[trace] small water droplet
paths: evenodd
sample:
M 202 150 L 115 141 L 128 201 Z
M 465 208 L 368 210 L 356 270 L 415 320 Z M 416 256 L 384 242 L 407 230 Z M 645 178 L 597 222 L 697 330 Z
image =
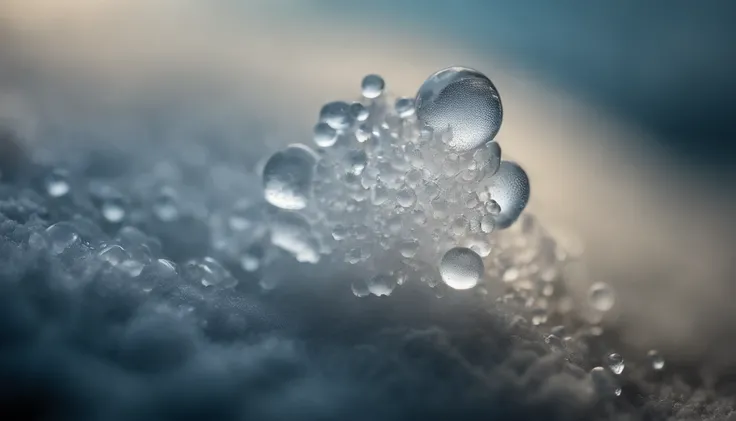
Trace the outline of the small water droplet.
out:
M 385 83 L 383 78 L 378 75 L 372 74 L 364 77 L 361 84 L 362 94 L 365 98 L 372 99 L 379 97 L 383 92 L 385 88 Z
M 474 288 L 482 278 L 484 270 L 483 262 L 480 256 L 469 248 L 461 247 L 456 247 L 447 251 L 441 259 L 439 271 L 443 281 L 451 288 L 460 290 Z
M 614 352 L 607 355 L 606 358 L 607 365 L 614 374 L 619 375 L 623 372 L 625 367 L 625 363 L 623 357 L 619 354 Z
M 590 304 L 593 308 L 601 312 L 606 312 L 612 309 L 615 303 L 615 294 L 612 288 L 608 284 L 601 282 L 597 282 L 590 287 L 588 296 Z

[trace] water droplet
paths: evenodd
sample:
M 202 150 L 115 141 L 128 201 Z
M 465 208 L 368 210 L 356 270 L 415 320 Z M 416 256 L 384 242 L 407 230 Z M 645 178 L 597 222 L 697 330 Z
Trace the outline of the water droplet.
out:
M 193 281 L 200 284 L 205 287 L 218 286 L 227 287 L 231 287 L 235 285 L 236 281 L 230 274 L 218 261 L 211 257 L 203 257 L 205 258 L 190 260 L 185 266 L 186 276 Z
M 452 135 L 448 142 L 448 146 L 457 151 L 470 151 L 492 140 L 500 129 L 503 113 L 500 97 L 494 85 L 486 76 L 475 70 L 461 67 L 451 67 L 432 74 L 421 86 L 416 97 L 416 110 L 419 121 L 437 131 L 451 130 Z
M 59 169 L 55 169 L 46 177 L 45 184 L 46 190 L 49 196 L 56 198 L 64 196 L 69 193 L 70 189 L 69 179 L 69 175 L 67 171 Z
M 607 284 L 602 282 L 597 282 L 590 287 L 588 296 L 590 304 L 593 308 L 601 312 L 606 312 L 612 309 L 615 303 L 615 293 L 611 287 Z
M 502 152 L 499 143 L 494 141 L 486 144 L 482 147 L 476 150 L 473 155 L 473 160 L 477 165 L 479 169 L 483 171 L 485 177 L 490 177 L 496 174 L 500 167 Z
M 354 280 L 351 284 L 351 289 L 353 293 L 356 297 L 361 298 L 368 296 L 371 293 L 368 288 L 364 280 Z
M 367 287 L 370 293 L 376 296 L 387 296 L 392 293 L 396 286 L 396 280 L 392 277 L 388 275 L 380 274 L 371 278 L 367 283 Z
M 395 105 L 395 109 L 400 118 L 407 118 L 411 116 L 415 113 L 414 103 L 412 99 L 403 97 L 396 100 Z
M 51 253 L 55 255 L 61 254 L 67 249 L 79 241 L 79 236 L 74 226 L 68 222 L 60 222 L 49 226 L 46 230 L 46 235 L 48 239 Z
M 412 258 L 416 255 L 419 248 L 419 241 L 412 239 L 408 239 L 410 240 L 405 240 L 400 243 L 399 250 L 401 255 L 406 258 Z
M 456 247 L 447 251 L 442 258 L 440 264 L 440 274 L 444 282 L 451 288 L 460 290 L 474 288 L 482 278 L 484 270 L 483 262 L 480 256 L 469 248 L 461 247 Z
M 647 356 L 654 370 L 657 371 L 664 369 L 665 364 L 665 360 L 659 352 L 655 350 L 651 350 L 647 352 Z
M 590 372 L 590 378 L 597 393 L 602 397 L 611 396 L 620 396 L 621 392 L 620 388 L 616 383 L 615 379 L 602 367 L 595 367 Z
M 121 246 L 117 245 L 112 245 L 105 248 L 98 253 L 98 256 L 104 261 L 110 264 L 111 266 L 116 267 L 131 257 L 128 254 Z
M 413 207 L 416 202 L 416 195 L 414 191 L 410 188 L 405 186 L 397 191 L 396 196 L 396 200 L 399 205 L 405 208 Z
M 350 104 L 350 111 L 353 116 L 353 118 L 359 122 L 363 122 L 367 120 L 369 116 L 369 112 L 367 108 L 363 104 L 359 102 L 354 102 Z
M 557 352 L 562 352 L 566 349 L 564 342 L 557 336 L 553 334 L 549 334 L 544 339 L 545 343 L 549 346 L 552 351 Z
M 344 130 L 350 127 L 353 123 L 353 117 L 350 111 L 350 106 L 346 102 L 340 101 L 325 103 L 320 112 L 320 122 L 325 122 L 333 128 L 337 130 Z
M 121 198 L 108 198 L 102 203 L 101 208 L 101 212 L 104 219 L 111 223 L 118 223 L 122 222 L 126 215 L 125 204 L 124 200 Z
M 337 131 L 325 122 L 320 122 L 315 125 L 313 130 L 314 134 L 314 141 L 316 145 L 323 148 L 327 148 L 332 146 L 336 143 L 338 136 Z
M 625 367 L 625 363 L 623 357 L 619 354 L 614 352 L 607 355 L 606 357 L 606 361 L 610 369 L 614 374 L 619 375 L 623 372 Z
M 383 92 L 385 87 L 385 83 L 383 78 L 378 75 L 372 74 L 364 77 L 361 84 L 362 94 L 365 98 L 372 99 L 379 97 Z
M 365 169 L 368 161 L 368 158 L 364 150 L 355 150 L 347 153 L 345 158 L 347 170 L 351 173 L 355 175 L 361 175 Z
M 530 187 L 528 178 L 526 172 L 516 163 L 509 161 L 502 161 L 498 172 L 490 179 L 488 189 L 492 199 L 495 200 L 500 207 L 501 211 L 496 217 L 496 227 L 500 229 L 505 229 L 512 225 L 522 213 L 526 206 L 530 196 Z
M 284 150 L 276 153 L 269 158 L 263 170 L 263 179 L 264 197 L 271 204 L 280 208 L 290 210 L 298 210 L 306 207 L 311 193 L 313 172 L 316 162 L 314 151 L 302 145 L 291 145 Z
M 344 239 L 345 239 L 348 234 L 348 231 L 346 227 L 342 225 L 339 224 L 334 226 L 332 232 L 332 236 L 336 241 L 340 241 Z
M 491 199 L 487 202 L 486 202 L 484 207 L 487 212 L 491 215 L 493 216 L 497 216 L 499 215 L 501 211 L 501 207 L 500 206 L 496 201 Z
M 298 214 L 285 212 L 278 212 L 271 216 L 271 242 L 276 246 L 290 253 L 295 257 L 297 261 L 307 263 L 317 263 L 320 258 L 319 251 L 321 247 L 319 242 L 312 232 L 312 228 L 308 221 Z
M 480 217 L 480 226 L 481 232 L 485 233 L 487 234 L 492 233 L 495 228 L 495 220 L 493 216 L 489 214 L 487 214 Z
M 451 224 L 451 228 L 452 232 L 455 236 L 461 236 L 466 234 L 468 226 L 468 220 L 463 216 L 459 216 L 454 219 Z
M 163 188 L 154 200 L 152 207 L 153 212 L 158 219 L 164 222 L 170 222 L 176 220 L 179 216 L 179 210 L 176 193 L 172 188 Z

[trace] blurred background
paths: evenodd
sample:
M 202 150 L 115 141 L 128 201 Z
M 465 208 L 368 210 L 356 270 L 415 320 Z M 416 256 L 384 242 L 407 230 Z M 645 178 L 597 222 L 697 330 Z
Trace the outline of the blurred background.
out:
M 616 316 L 629 343 L 678 353 L 684 361 L 707 361 L 707 369 L 718 373 L 736 366 L 735 248 L 736 126 L 732 119 L 736 110 L 736 3 L 727 1 L 527 1 L 473 0 L 444 1 L 226 0 L 201 1 L 187 0 L 4 0 L 0 6 L 0 115 L 47 149 L 63 155 L 62 139 L 44 140 L 45 126 L 114 121 L 129 115 L 155 124 L 171 115 L 197 116 L 232 131 L 231 138 L 245 165 L 252 167 L 263 157 L 289 143 L 308 142 L 321 105 L 331 100 L 358 97 L 361 77 L 371 72 L 383 75 L 391 92 L 412 97 L 423 80 L 437 69 L 456 64 L 476 68 L 490 77 L 501 92 L 505 120 L 498 136 L 505 154 L 523 164 L 531 177 L 532 201 L 529 210 L 570 249 L 583 253 L 587 266 L 579 288 L 583 294 L 590 282 L 605 281 L 614 285 L 620 298 Z M 117 131 L 110 141 L 146 145 L 155 139 Z M 261 128 L 253 138 L 239 130 L 245 124 Z

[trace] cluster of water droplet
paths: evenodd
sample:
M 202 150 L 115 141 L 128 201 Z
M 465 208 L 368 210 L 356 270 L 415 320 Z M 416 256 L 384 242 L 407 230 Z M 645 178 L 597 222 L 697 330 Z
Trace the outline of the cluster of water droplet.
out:
M 262 170 L 265 199 L 274 207 L 269 214 L 272 244 L 290 252 L 298 261 L 315 263 L 321 260 L 360 266 L 367 275 L 352 286 L 355 296 L 388 295 L 410 277 L 434 287 L 441 283 L 454 289 L 470 289 L 482 282 L 485 274 L 483 259 L 490 256 L 493 245 L 492 232 L 509 227 L 521 214 L 529 198 L 529 180 L 519 164 L 501 159 L 501 146 L 494 139 L 501 125 L 502 105 L 496 88 L 486 76 L 468 68 L 452 67 L 435 73 L 420 88 L 416 98 L 392 97 L 386 93 L 384 80 L 378 75 L 367 75 L 362 82 L 362 98 L 351 103 L 340 101 L 324 104 L 314 129 L 313 147 L 300 144 L 292 145 L 270 157 Z

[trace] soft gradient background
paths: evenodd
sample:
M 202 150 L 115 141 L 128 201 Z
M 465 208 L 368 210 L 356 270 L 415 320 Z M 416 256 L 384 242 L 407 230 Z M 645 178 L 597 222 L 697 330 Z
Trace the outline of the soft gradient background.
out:
M 440 68 L 456 64 L 477 68 L 493 79 L 503 98 L 505 119 L 498 138 L 506 154 L 523 163 L 533 181 L 531 211 L 572 250 L 584 251 L 588 275 L 580 277 L 579 295 L 595 280 L 614 284 L 620 299 L 616 316 L 627 341 L 640 348 L 656 347 L 719 372 L 736 364 L 736 307 L 733 303 L 736 235 L 734 190 L 736 73 L 734 2 L 648 1 L 587 2 L 581 1 L 326 1 L 6 0 L 0 4 L 0 114 L 31 135 L 50 117 L 83 121 L 105 113 L 120 116 L 133 110 L 170 108 L 173 112 L 205 113 L 228 128 L 256 121 L 265 135 L 253 140 L 233 132 L 246 166 L 288 143 L 307 142 L 321 104 L 332 99 L 355 97 L 363 74 L 380 73 L 394 93 L 412 96 L 425 77 Z

